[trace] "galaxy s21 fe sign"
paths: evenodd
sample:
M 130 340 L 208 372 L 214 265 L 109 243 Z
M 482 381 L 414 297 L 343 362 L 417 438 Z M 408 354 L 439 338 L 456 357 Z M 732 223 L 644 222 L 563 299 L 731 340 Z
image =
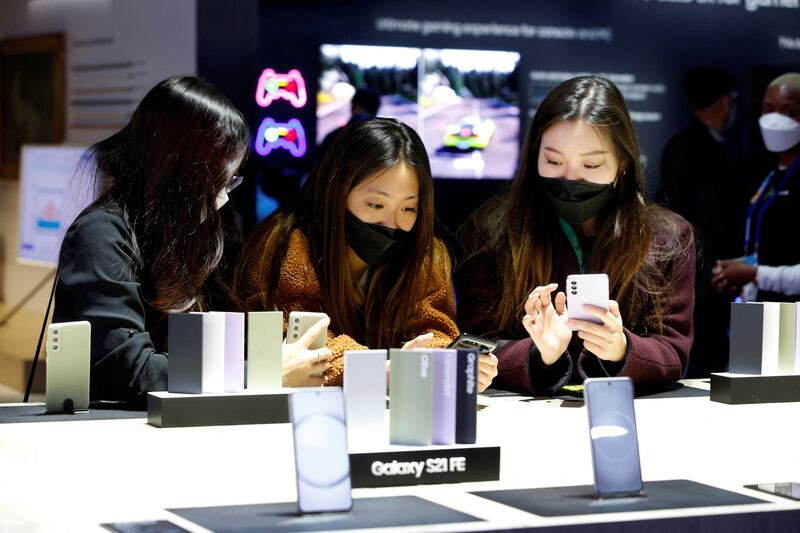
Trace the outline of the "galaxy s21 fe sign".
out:
M 320 47 L 321 72 L 317 97 L 317 143 L 321 143 L 327 134 L 347 123 L 351 115 L 351 100 L 357 89 L 369 89 L 380 96 L 379 116 L 396 118 L 414 128 L 423 140 L 429 157 L 433 176 L 440 178 L 490 178 L 507 179 L 513 176 L 517 159 L 520 127 L 520 110 L 518 86 L 518 68 L 520 57 L 518 52 L 325 44 Z

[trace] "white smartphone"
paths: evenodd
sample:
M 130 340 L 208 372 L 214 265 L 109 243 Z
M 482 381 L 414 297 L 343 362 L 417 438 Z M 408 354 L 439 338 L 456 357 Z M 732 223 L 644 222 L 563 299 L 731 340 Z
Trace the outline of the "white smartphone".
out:
M 55 323 L 48 326 L 46 345 L 46 412 L 56 413 L 71 412 L 88 409 L 90 396 L 89 388 L 90 376 L 91 325 L 86 321 Z
M 351 485 L 344 401 L 342 389 L 337 387 L 303 389 L 292 392 L 288 398 L 289 414 L 293 429 L 298 511 L 302 513 L 337 512 L 348 511 L 352 508 Z
M 640 465 L 637 434 L 633 402 L 634 392 L 632 380 L 626 377 L 614 378 L 589 378 L 584 381 L 584 397 L 588 412 L 594 476 L 594 492 L 596 497 L 614 497 L 638 495 L 643 489 Z
M 609 291 L 608 275 L 604 274 L 575 274 L 567 276 L 566 287 L 568 318 L 582 320 L 597 323 L 603 323 L 600 319 L 583 310 L 583 305 L 591 305 L 608 311 Z
M 289 315 L 286 339 L 287 345 L 299 340 L 306 331 L 320 320 L 328 316 L 326 313 L 318 312 L 292 311 Z M 325 347 L 327 338 L 327 328 L 325 328 L 314 340 L 308 349 L 317 349 Z

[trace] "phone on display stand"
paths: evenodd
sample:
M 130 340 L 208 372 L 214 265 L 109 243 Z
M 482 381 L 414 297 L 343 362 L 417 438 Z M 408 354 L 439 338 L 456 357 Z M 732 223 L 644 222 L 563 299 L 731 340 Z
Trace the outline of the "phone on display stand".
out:
M 86 410 L 89 406 L 91 327 L 88 321 L 56 323 L 50 325 L 47 330 L 46 351 L 46 409 L 48 413 L 73 413 L 79 410 Z
M 609 300 L 609 283 L 607 274 L 574 274 L 567 277 L 566 285 L 567 307 L 569 319 L 576 319 L 600 324 L 603 321 L 583 310 L 585 304 L 608 310 Z
M 493 353 L 497 346 L 497 342 L 483 337 L 466 333 L 463 333 L 446 348 L 451 349 L 476 350 L 478 353 L 483 354 Z
M 800 501 L 800 483 L 794 482 L 781 482 L 777 483 L 766 483 L 751 485 L 745 485 L 745 488 L 756 490 L 771 494 L 788 498 L 794 500 Z
M 298 340 L 310 328 L 322 319 L 328 316 L 326 313 L 318 312 L 292 311 L 289 315 L 286 339 L 288 345 Z M 327 338 L 327 328 L 325 328 L 314 340 L 308 349 L 319 349 L 325 347 Z
M 341 512 L 352 510 L 351 484 L 343 390 L 338 387 L 297 389 L 288 396 L 289 415 L 293 430 L 298 512 L 303 513 Z
M 643 491 L 633 399 L 634 391 L 632 380 L 626 377 L 614 378 L 589 378 L 584 381 L 584 397 L 588 413 L 594 476 L 594 495 L 599 498 L 641 495 Z

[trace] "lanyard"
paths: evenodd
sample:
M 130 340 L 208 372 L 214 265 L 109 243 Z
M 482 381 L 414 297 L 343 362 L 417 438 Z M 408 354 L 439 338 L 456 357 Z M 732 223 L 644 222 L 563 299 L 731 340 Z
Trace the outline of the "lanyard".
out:
M 574 230 L 566 221 L 559 217 L 559 222 L 563 231 L 565 234 L 574 252 L 579 265 L 579 269 L 581 274 L 585 273 L 584 255 L 576 233 Z
M 751 199 L 747 214 L 745 230 L 744 251 L 745 257 L 751 256 L 754 262 L 757 262 L 758 250 L 760 242 L 762 221 L 765 214 L 796 169 L 800 166 L 800 158 L 796 158 L 792 164 L 786 171 L 782 179 L 773 189 L 771 193 L 767 194 L 770 185 L 775 175 L 774 169 L 764 180 L 755 195 Z M 756 216 L 756 223 L 755 240 L 751 254 L 751 246 L 750 238 L 751 234 L 752 222 L 754 215 Z

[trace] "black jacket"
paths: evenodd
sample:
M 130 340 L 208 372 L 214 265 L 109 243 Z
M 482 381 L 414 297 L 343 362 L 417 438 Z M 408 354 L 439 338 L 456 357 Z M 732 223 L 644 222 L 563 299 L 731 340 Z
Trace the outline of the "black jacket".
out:
M 663 151 L 661 161 L 661 177 L 662 201 L 668 207 L 688 220 L 694 227 L 702 256 L 702 270 L 698 273 L 699 281 L 707 283 L 716 260 L 741 255 L 745 199 L 740 175 L 735 171 L 722 143 L 715 140 L 707 127 L 694 117 L 686 127 L 675 134 L 668 142 Z
M 85 213 L 78 217 L 67 231 L 61 248 L 59 266 L 59 279 L 56 289 L 53 322 L 64 322 L 86 320 L 91 323 L 91 399 L 96 400 L 122 400 L 135 407 L 144 407 L 147 391 L 167 390 L 166 315 L 148 305 L 142 295 L 142 281 L 137 265 L 141 262 L 134 250 L 132 230 L 122 217 L 122 212 L 116 207 L 102 207 Z

